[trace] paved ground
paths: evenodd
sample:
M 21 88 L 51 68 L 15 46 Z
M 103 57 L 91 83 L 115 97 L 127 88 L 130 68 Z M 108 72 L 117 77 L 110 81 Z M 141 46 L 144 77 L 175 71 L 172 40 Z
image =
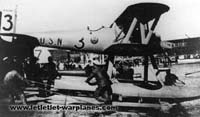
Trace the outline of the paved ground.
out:
M 164 103 L 163 110 L 167 109 L 166 110 L 168 111 L 161 111 L 158 109 L 154 109 L 150 108 L 146 109 L 142 108 L 143 109 L 138 109 L 126 107 L 120 107 L 119 111 L 107 113 L 102 112 L 94 113 L 83 113 L 80 115 L 84 117 L 95 116 L 93 117 L 100 116 L 123 116 L 143 117 L 147 116 L 152 117 L 158 117 L 163 116 L 168 117 L 184 116 L 182 117 L 195 116 L 199 116 L 200 114 L 200 99 L 196 99 L 198 100 L 184 102 L 179 105 L 174 106 L 169 109 L 168 108 L 168 104 L 166 107 Z M 93 98 L 69 96 L 64 95 L 59 93 L 55 93 L 50 96 L 46 97 L 39 97 L 37 88 L 30 88 L 25 91 L 29 105 L 45 105 L 49 104 L 56 105 L 80 104 L 97 104 L 98 102 Z M 69 112 L 55 111 L 48 111 L 44 112 L 40 111 L 18 112 L 11 112 L 8 108 L 9 103 L 9 99 L 5 95 L 1 95 L 0 98 L 0 117 L 28 117 L 26 116 L 35 117 L 62 117 L 66 116 L 66 117 L 74 115 L 77 116 L 81 113 L 74 112 L 72 113 Z M 188 83 L 187 84 L 187 85 L 193 87 L 200 87 L 200 81 L 198 73 L 189 75 L 190 76 L 185 77 L 183 74 L 189 72 L 198 71 L 199 65 L 182 65 L 184 66 L 179 65 L 175 67 L 172 67 L 173 71 L 179 75 L 181 79 Z M 20 100 L 16 103 L 20 104 Z M 181 72 L 183 73 L 182 75 Z

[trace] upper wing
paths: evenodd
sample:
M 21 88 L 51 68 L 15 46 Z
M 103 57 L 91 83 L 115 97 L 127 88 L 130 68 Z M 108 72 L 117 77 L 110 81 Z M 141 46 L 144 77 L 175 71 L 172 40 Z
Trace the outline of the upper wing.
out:
M 141 3 L 139 4 L 135 4 L 127 7 L 123 13 L 115 20 L 115 22 L 118 26 L 123 28 L 124 33 L 127 34 L 128 31 L 132 21 L 134 17 L 138 19 L 140 22 L 144 24 L 154 19 L 155 18 L 161 17 L 160 16 L 160 15 L 169 10 L 169 7 L 166 5 L 158 3 Z

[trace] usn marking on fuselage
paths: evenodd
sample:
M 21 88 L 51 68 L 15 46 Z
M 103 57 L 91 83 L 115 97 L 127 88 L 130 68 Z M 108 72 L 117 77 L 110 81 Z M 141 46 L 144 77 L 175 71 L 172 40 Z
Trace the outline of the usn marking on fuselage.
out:
M 43 45 L 49 45 L 58 46 L 62 46 L 62 39 L 60 38 L 58 38 L 55 40 L 51 38 L 45 38 L 41 37 L 40 40 L 40 44 Z

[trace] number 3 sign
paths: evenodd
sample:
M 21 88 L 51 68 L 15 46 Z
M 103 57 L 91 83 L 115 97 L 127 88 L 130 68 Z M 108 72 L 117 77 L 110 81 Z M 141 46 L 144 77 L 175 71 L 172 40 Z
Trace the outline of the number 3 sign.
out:
M 13 33 L 14 32 L 14 28 L 15 24 L 14 25 L 15 21 L 14 22 L 15 18 L 15 11 L 13 10 L 4 10 L 0 11 L 0 32 L 3 33 Z

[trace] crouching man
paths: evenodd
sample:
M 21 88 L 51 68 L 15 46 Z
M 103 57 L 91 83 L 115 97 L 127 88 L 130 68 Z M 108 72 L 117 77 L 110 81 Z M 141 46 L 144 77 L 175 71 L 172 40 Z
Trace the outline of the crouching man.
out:
M 165 81 L 164 84 L 168 86 L 172 86 L 172 85 L 176 86 L 178 84 L 185 85 L 185 83 L 183 81 L 179 80 L 179 79 L 176 75 L 171 73 L 170 69 L 166 71 Z
M 6 74 L 4 78 L 4 84 L 6 88 L 7 89 L 9 94 L 11 98 L 11 102 L 12 104 L 15 103 L 15 98 L 19 97 L 23 104 L 26 104 L 27 103 L 24 92 L 23 91 L 26 85 L 27 81 L 15 70 L 12 70 Z
M 103 102 L 106 104 L 110 104 L 111 102 L 112 90 L 111 86 L 112 82 L 109 79 L 109 75 L 108 77 L 107 71 L 105 67 L 106 66 L 99 63 L 94 63 L 94 69 L 93 69 L 91 74 L 89 75 L 87 80 L 85 82 L 89 84 L 89 85 L 93 85 L 93 83 L 90 83 L 90 80 L 94 78 L 96 79 L 96 83 L 98 86 L 95 91 L 94 96 L 98 101 Z

